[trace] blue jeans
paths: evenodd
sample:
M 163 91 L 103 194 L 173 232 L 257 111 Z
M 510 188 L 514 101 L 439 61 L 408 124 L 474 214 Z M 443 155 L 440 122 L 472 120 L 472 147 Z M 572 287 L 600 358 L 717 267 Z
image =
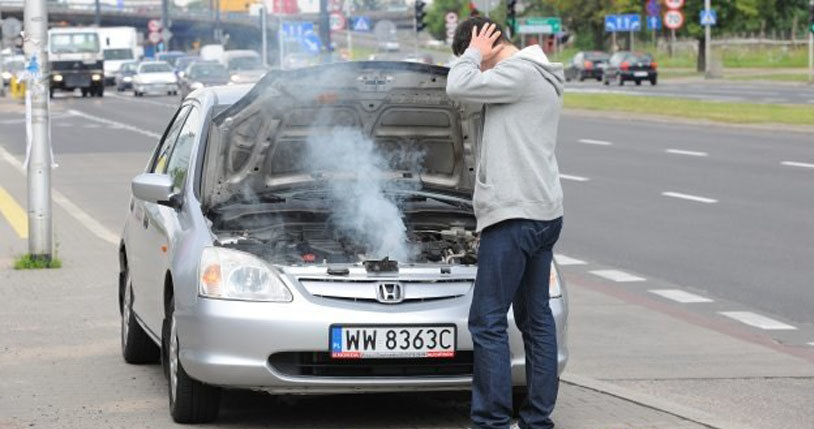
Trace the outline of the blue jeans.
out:
M 512 416 L 512 400 L 513 392 L 507 328 L 507 314 L 512 303 L 516 323 L 523 335 L 526 359 L 527 400 L 521 406 L 519 426 L 524 429 L 541 429 L 555 427 L 550 418 L 558 394 L 557 345 L 555 323 L 549 305 L 549 280 L 553 247 L 559 236 L 562 225 L 562 217 L 549 221 L 515 219 L 504 221 L 484 229 L 481 235 L 478 256 L 478 271 L 469 318 L 469 329 L 474 343 L 474 365 L 471 419 L 477 429 L 509 429 Z

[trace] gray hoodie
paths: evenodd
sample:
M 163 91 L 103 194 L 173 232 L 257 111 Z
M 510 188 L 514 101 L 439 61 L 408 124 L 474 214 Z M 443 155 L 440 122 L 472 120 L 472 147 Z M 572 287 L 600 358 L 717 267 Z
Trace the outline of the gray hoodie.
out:
M 480 72 L 481 54 L 477 49 L 469 48 L 451 68 L 448 77 L 446 90 L 450 98 L 459 102 L 484 104 L 485 116 L 480 145 L 473 202 L 478 231 L 508 219 L 553 220 L 563 215 L 562 193 L 555 151 L 562 100 L 564 76 L 562 64 L 549 62 L 541 48 L 535 44 L 498 63 L 493 69 Z

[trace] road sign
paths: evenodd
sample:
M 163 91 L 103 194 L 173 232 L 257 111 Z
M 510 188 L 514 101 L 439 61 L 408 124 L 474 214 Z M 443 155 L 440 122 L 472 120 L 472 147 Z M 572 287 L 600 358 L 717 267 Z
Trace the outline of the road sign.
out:
M 660 17 L 658 16 L 648 16 L 647 19 L 647 29 L 650 30 L 660 30 L 662 26 L 662 21 Z
M 661 11 L 661 7 L 659 1 L 657 0 L 649 0 L 646 6 L 646 9 L 648 16 L 659 16 Z
M 283 21 L 282 26 L 282 31 L 284 38 L 291 40 L 297 41 L 302 39 L 304 35 L 309 32 L 314 33 L 314 24 L 311 22 Z
M 562 25 L 561 18 L 557 17 L 528 17 L 521 20 L 518 24 L 517 32 L 520 34 L 555 34 L 560 32 Z
M 157 44 L 162 41 L 161 37 L 161 34 L 157 32 L 150 32 L 148 35 L 148 40 L 153 44 Z
M 447 45 L 452 45 L 454 38 L 455 32 L 457 28 L 458 22 L 458 14 L 454 12 L 448 12 L 445 16 L 446 42 Z
M 331 12 L 329 18 L 329 25 L 331 31 L 337 31 L 341 30 L 345 28 L 346 21 L 344 16 L 339 12 Z
M 682 8 L 685 2 L 685 0 L 665 0 L 664 2 L 666 6 L 668 9 L 672 9 L 674 10 Z
M 149 31 L 152 32 L 158 32 L 161 28 L 161 24 L 160 20 L 154 19 L 153 19 L 149 21 L 147 26 Z
M 640 31 L 642 27 L 641 24 L 641 17 L 636 14 L 627 14 L 623 15 L 607 15 L 605 18 L 605 32 L 629 32 Z
M 310 54 L 315 55 L 319 54 L 320 50 L 321 43 L 318 35 L 314 31 L 309 31 L 304 34 L 301 40 L 301 46 L 305 52 Z
M 684 22 L 684 17 L 682 12 L 677 10 L 668 10 L 664 15 L 664 26 L 669 29 L 673 30 L 678 29 L 682 27 Z
M 715 26 L 717 23 L 717 14 L 715 10 L 710 8 L 708 12 L 702 9 L 700 12 L 700 24 L 703 26 Z
M 372 27 L 371 22 L 369 17 L 365 16 L 360 16 L 352 18 L 352 22 L 351 27 L 353 31 L 362 32 L 372 32 Z

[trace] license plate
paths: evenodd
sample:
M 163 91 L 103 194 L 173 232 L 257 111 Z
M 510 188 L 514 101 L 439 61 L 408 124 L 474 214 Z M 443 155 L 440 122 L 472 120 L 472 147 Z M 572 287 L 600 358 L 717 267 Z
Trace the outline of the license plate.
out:
M 384 358 L 450 358 L 455 356 L 456 342 L 457 338 L 455 325 L 410 326 L 362 326 L 352 325 L 346 326 L 332 325 L 330 329 L 330 343 L 331 357 L 339 359 Z
M 646 77 L 648 76 L 648 72 L 644 71 L 638 71 L 640 72 L 635 72 L 634 75 L 636 77 Z

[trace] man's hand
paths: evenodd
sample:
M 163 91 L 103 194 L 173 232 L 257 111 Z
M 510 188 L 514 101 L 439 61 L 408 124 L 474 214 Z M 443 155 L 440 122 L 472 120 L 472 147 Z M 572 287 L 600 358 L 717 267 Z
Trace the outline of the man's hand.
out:
M 486 62 L 494 56 L 502 47 L 501 43 L 495 46 L 495 42 L 501 35 L 500 31 L 495 31 L 495 24 L 491 22 L 491 24 L 484 26 L 479 32 L 477 26 L 473 27 L 471 39 L 469 47 L 477 49 L 482 55 L 483 62 Z

